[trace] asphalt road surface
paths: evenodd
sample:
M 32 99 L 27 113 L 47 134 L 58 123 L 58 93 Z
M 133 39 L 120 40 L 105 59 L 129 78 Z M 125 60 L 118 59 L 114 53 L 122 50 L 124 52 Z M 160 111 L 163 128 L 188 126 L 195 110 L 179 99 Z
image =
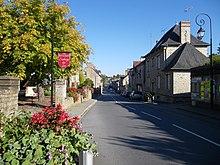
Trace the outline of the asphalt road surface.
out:
M 82 119 L 84 130 L 88 131 L 94 135 L 94 139 L 97 143 L 98 147 L 99 156 L 94 158 L 94 165 L 160 165 L 169 164 L 174 165 L 178 164 L 213 165 L 220 165 L 220 121 L 212 119 L 176 109 L 174 106 L 170 107 L 165 104 L 148 104 L 141 102 L 132 102 L 116 94 L 110 93 L 106 93 L 100 97 L 95 105 Z

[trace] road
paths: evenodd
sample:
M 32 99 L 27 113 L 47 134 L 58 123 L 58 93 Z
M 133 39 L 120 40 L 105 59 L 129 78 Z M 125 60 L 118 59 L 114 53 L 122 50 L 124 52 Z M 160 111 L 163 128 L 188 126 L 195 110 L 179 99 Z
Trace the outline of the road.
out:
M 99 156 L 94 158 L 94 165 L 154 165 L 173 164 L 171 165 L 182 164 L 211 165 L 220 164 L 220 121 L 211 119 L 177 109 L 173 106 L 154 104 L 148 104 L 141 102 L 131 102 L 124 98 L 116 94 L 106 93 L 98 99 L 98 101 L 94 107 L 85 115 L 82 121 L 85 130 L 93 134 L 98 147 Z

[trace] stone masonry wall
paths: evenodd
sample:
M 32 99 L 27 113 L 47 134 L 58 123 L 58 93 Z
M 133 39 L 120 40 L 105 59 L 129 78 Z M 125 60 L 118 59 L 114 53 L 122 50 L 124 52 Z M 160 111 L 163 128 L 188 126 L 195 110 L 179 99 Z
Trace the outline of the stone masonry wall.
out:
M 190 78 L 190 72 L 174 72 L 173 75 L 173 94 L 180 94 L 189 93 L 191 89 Z
M 20 80 L 16 78 L 7 76 L 0 76 L 0 111 L 6 114 L 8 114 L 12 112 L 13 111 L 18 109 L 18 95 L 20 83 Z

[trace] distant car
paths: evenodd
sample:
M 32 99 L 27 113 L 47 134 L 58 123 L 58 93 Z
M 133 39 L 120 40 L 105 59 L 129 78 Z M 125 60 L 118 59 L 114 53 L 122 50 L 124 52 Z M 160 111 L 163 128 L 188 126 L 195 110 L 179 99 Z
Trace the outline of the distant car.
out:
M 131 91 L 130 98 L 132 100 L 143 100 L 143 96 L 142 92 L 137 91 L 133 91 L 132 93 Z

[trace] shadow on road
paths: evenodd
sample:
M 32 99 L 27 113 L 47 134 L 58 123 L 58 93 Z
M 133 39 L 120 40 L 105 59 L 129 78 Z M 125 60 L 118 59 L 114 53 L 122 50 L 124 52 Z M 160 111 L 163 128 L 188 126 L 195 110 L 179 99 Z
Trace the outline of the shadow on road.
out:
M 171 123 L 164 121 L 157 120 L 144 114 L 146 113 L 146 108 L 128 108 L 131 107 L 140 106 L 140 104 L 135 102 L 129 103 L 128 99 L 124 99 L 124 104 L 118 103 L 118 104 L 131 113 L 135 113 L 134 117 L 130 116 L 121 116 L 128 118 L 132 120 L 139 120 L 146 121 L 151 124 L 128 126 L 138 130 L 143 131 L 146 136 L 141 135 L 127 136 L 129 137 L 121 136 L 111 136 L 103 139 L 107 140 L 109 144 L 118 146 L 122 146 L 151 153 L 163 159 L 168 161 L 175 162 L 178 164 L 201 164 L 199 165 L 206 164 L 219 164 L 220 160 L 219 153 L 219 148 L 209 143 L 203 142 L 201 144 L 201 139 L 194 137 L 192 139 L 192 135 L 186 133 L 173 127 Z M 113 101 L 108 97 L 102 97 L 99 101 Z M 148 108 L 151 109 L 150 105 Z

